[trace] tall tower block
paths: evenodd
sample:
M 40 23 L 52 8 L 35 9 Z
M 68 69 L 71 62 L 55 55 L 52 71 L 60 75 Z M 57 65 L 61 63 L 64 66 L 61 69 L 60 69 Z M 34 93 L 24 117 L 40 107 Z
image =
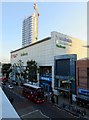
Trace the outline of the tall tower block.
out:
M 34 10 L 35 10 L 33 14 L 25 19 L 24 19 L 23 23 L 22 34 L 22 47 L 24 47 L 31 44 L 32 43 L 36 42 L 38 39 L 38 19 L 39 15 L 37 6 L 34 2 Z

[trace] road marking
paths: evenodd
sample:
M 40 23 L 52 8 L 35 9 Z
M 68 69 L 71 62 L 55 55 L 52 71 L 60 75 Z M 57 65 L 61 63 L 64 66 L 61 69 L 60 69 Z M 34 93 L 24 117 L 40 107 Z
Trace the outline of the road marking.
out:
M 44 117 L 49 118 L 51 118 L 47 116 L 42 113 L 40 109 L 39 111 Z
M 40 110 L 36 110 L 34 111 L 33 111 L 23 115 L 20 116 L 22 117 L 27 116 L 28 115 L 39 111 Z

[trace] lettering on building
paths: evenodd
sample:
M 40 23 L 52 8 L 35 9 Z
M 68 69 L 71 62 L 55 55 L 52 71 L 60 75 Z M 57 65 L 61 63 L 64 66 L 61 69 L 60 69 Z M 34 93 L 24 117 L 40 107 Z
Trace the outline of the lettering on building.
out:
M 28 53 L 21 53 L 21 57 L 22 56 L 28 55 Z
M 56 39 L 56 46 L 60 48 L 64 48 L 65 50 L 66 46 L 72 46 L 72 40 L 66 37 L 65 36 L 61 37 L 57 35 L 55 35 Z
M 80 94 L 81 94 L 89 96 L 89 90 L 81 89 L 79 87 L 78 92 Z

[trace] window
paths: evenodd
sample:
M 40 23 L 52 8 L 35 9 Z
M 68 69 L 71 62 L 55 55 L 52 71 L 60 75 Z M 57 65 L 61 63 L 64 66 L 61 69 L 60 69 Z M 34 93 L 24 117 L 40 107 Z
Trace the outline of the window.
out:
M 60 76 L 69 76 L 70 72 L 70 59 L 58 59 L 60 60 L 56 60 L 56 74 Z
M 41 65 L 40 70 L 40 76 L 48 77 L 52 77 L 52 67 L 50 66 L 44 66 L 42 67 Z

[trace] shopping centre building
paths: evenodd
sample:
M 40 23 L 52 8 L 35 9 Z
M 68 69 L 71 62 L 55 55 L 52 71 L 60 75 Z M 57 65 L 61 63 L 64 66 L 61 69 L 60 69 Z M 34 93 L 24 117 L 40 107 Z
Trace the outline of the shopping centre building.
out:
M 26 66 L 27 61 L 34 60 L 35 60 L 40 68 L 41 72 L 39 75 L 38 80 L 40 84 L 45 90 L 50 91 L 52 88 L 56 94 L 60 94 L 58 93 L 62 90 L 68 92 L 69 92 L 70 86 L 70 81 L 72 81 L 75 83 L 71 84 L 71 85 L 73 89 L 72 91 L 75 92 L 75 84 L 76 64 L 76 60 L 86 57 L 87 57 L 87 49 L 88 48 L 84 47 L 86 43 L 84 41 L 80 40 L 77 39 L 61 33 L 53 31 L 52 33 L 51 31 L 51 36 L 38 41 L 29 45 L 28 46 L 17 49 L 11 52 L 11 64 L 18 63 L 19 59 L 20 60 L 23 62 L 23 66 Z

